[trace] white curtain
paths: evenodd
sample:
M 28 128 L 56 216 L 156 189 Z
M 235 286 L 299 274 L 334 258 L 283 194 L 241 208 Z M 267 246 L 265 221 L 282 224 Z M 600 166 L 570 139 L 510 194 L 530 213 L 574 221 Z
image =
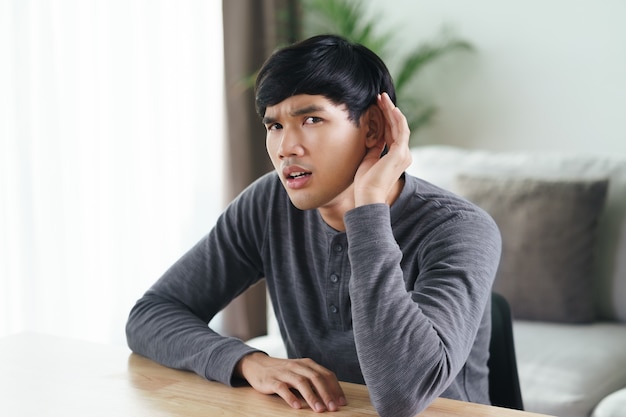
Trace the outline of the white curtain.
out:
M 132 304 L 153 282 L 212 226 L 222 206 L 223 65 L 221 0 L 0 0 L 0 336 L 23 331 L 32 331 L 124 345 L 124 324 Z

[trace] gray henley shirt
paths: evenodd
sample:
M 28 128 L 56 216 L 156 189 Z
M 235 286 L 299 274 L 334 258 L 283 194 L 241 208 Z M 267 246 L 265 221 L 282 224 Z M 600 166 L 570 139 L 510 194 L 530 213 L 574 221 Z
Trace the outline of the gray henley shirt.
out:
M 301 211 L 292 205 L 276 173 L 268 173 L 246 189 L 226 208 L 213 229 L 178 261 L 136 302 L 127 322 L 127 337 L 130 349 L 167 366 L 194 371 L 208 379 L 235 385 L 233 373 L 238 360 L 254 350 L 236 338 L 220 336 L 206 325 L 230 301 L 260 279 L 265 279 L 289 358 L 308 357 L 336 373 L 339 380 L 367 384 L 373 404 L 381 416 L 415 416 L 439 396 L 489 404 L 487 363 L 490 334 L 490 294 L 501 251 L 500 234 L 493 220 L 484 211 L 460 197 L 406 173 L 402 193 L 393 205 L 374 204 L 356 208 L 345 214 L 346 232 L 339 232 L 326 224 L 317 210 Z

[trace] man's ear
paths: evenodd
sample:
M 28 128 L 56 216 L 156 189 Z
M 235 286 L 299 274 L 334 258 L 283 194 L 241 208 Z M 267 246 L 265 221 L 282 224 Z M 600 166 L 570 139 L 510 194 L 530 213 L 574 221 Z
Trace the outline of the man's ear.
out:
M 376 145 L 379 141 L 384 139 L 385 120 L 382 111 L 378 105 L 374 104 L 369 107 L 366 111 L 364 120 L 366 132 L 366 147 L 370 148 Z

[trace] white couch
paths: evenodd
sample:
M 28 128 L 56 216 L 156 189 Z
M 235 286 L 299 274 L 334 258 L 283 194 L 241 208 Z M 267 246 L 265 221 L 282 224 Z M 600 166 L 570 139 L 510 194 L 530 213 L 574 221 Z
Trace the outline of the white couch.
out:
M 515 319 L 514 334 L 522 394 L 525 410 L 565 417 L 609 417 L 626 416 L 626 155 L 586 155 L 570 153 L 501 152 L 470 150 L 441 146 L 429 146 L 413 149 L 414 162 L 408 171 L 426 180 L 463 195 L 468 188 L 459 187 L 459 176 L 497 178 L 511 185 L 513 180 L 531 179 L 557 182 L 608 179 L 608 188 L 604 204 L 600 209 L 595 239 L 577 250 L 588 249 L 593 255 L 593 266 L 581 276 L 587 277 L 591 286 L 587 299 L 593 301 L 593 317 L 590 322 L 572 323 L 537 319 L 529 320 Z M 530 208 L 531 217 L 516 217 L 516 222 L 530 224 L 537 221 L 536 217 L 541 211 Z M 568 246 L 575 246 L 579 239 L 569 236 Z M 548 196 L 551 201 L 563 197 L 555 193 Z M 516 253 L 514 247 L 509 249 L 509 255 Z M 501 218 L 508 217 L 506 213 L 498 213 Z M 527 203 L 518 199 L 522 205 Z
M 439 146 L 413 148 L 413 163 L 408 172 L 471 199 L 483 201 L 502 225 L 503 239 L 506 245 L 501 266 L 510 266 L 499 273 L 495 287 L 509 293 L 514 315 L 514 336 L 523 401 L 526 410 L 563 417 L 626 417 L 626 156 L 561 154 L 543 154 L 527 152 L 491 152 Z M 269 334 L 248 342 L 275 356 L 286 356 L 271 309 L 268 314 Z M 554 265 L 532 267 L 532 260 L 559 242 L 567 242 L 559 247 L 573 250 L 557 250 L 559 256 L 548 256 Z M 594 192 L 593 204 L 571 204 L 577 197 L 577 190 Z M 607 188 L 569 187 L 569 183 L 578 181 L 603 182 Z M 571 229 L 583 236 L 568 235 L 567 222 L 575 222 Z M 589 214 L 590 222 L 577 220 L 576 215 Z M 598 190 L 607 192 L 599 206 Z M 564 230 L 558 233 L 551 231 L 553 223 Z M 597 220 L 591 217 L 595 206 L 598 212 Z M 566 184 L 564 194 L 557 186 L 561 183 Z M 531 319 L 516 318 L 516 309 L 522 315 Z M 593 264 L 585 270 L 585 262 Z M 569 283 L 570 276 L 578 282 Z M 523 199 L 516 195 L 521 190 Z

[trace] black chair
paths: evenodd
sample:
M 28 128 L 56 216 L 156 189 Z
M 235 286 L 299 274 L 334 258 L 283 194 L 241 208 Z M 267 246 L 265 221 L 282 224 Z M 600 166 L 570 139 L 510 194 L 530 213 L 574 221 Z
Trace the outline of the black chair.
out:
M 513 337 L 512 318 L 510 307 L 506 299 L 495 291 L 492 295 L 492 330 L 490 346 L 490 357 L 488 362 L 489 372 L 489 389 L 492 405 L 514 409 L 523 410 L 523 403 L 519 381 Z

